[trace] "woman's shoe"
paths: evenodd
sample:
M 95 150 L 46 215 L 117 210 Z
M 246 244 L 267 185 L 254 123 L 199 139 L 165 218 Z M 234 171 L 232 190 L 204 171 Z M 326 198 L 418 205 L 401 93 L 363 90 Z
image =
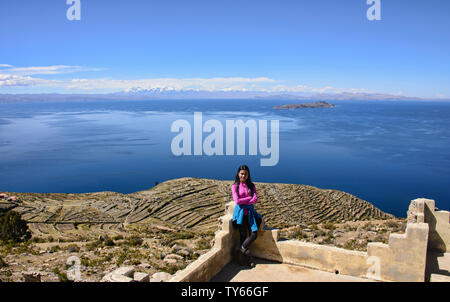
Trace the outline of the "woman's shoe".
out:
M 253 260 L 252 256 L 250 254 L 247 258 L 247 266 L 251 268 L 255 267 L 256 264 L 255 263 Z

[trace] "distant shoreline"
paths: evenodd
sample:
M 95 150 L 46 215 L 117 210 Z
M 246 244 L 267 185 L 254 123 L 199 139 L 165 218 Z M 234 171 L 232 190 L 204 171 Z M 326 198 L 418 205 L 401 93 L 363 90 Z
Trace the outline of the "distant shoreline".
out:
M 334 94 L 299 95 L 289 94 L 266 94 L 254 92 L 242 93 L 244 92 L 216 92 L 194 91 L 180 91 L 172 93 L 145 93 L 141 94 L 123 93 L 99 94 L 4 94 L 0 94 L 0 103 L 14 103 L 37 102 L 71 102 L 94 101 L 140 101 L 163 100 L 197 100 L 201 99 L 210 100 L 225 100 L 229 99 L 256 100 L 270 100 L 293 101 L 314 101 L 318 102 L 323 101 L 426 101 L 449 102 L 450 99 L 441 99 L 410 97 L 385 94 L 348 93 Z

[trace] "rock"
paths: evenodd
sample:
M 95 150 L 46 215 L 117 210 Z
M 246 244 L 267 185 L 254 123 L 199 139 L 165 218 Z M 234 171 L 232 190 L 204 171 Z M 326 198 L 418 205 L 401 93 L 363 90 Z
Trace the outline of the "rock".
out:
M 165 262 L 168 264 L 175 264 L 178 262 L 176 261 L 178 260 L 174 259 L 168 258 L 170 259 L 164 259 L 164 263 Z
M 165 282 L 169 280 L 171 276 L 169 273 L 163 272 L 159 272 L 154 274 L 153 274 L 150 280 L 150 282 Z
M 112 272 L 114 274 L 121 275 L 132 278 L 135 272 L 134 266 L 123 266 L 125 267 L 121 267 Z
M 101 282 L 132 282 L 134 281 L 134 277 L 135 271 L 133 266 L 125 266 L 117 269 L 112 272 L 105 275 L 101 280 Z
M 360 246 L 363 246 L 367 244 L 367 240 L 365 239 L 359 239 L 355 242 Z
M 144 273 L 140 272 L 135 272 L 133 277 L 134 281 L 139 282 L 149 282 L 150 280 L 149 274 Z
M 183 260 L 184 258 L 182 256 L 175 254 L 169 254 L 164 258 L 164 262 L 168 263 L 169 264 L 176 264 L 178 262 Z
M 101 282 L 132 282 L 135 280 L 131 278 L 123 275 L 116 274 L 112 272 L 105 275 L 101 280 Z
M 181 250 L 177 251 L 177 254 L 184 256 L 189 256 L 191 253 L 189 251 L 185 250 Z
M 171 254 L 167 255 L 164 259 L 172 259 L 179 260 L 183 260 L 183 257 L 179 255 L 175 254 Z
M 335 238 L 336 236 L 343 233 L 343 231 L 339 230 L 334 230 L 336 231 L 332 231 L 334 232 L 332 233 Z
M 35 272 L 31 271 L 33 272 L 23 272 L 22 275 L 24 279 L 24 282 L 41 282 L 41 273 L 39 272 Z
M 192 249 L 188 247 L 179 245 L 180 244 L 176 244 L 172 246 L 172 249 L 176 252 L 182 250 L 192 251 Z
M 138 265 L 139 268 L 148 269 L 152 267 L 150 264 L 146 263 L 142 263 Z

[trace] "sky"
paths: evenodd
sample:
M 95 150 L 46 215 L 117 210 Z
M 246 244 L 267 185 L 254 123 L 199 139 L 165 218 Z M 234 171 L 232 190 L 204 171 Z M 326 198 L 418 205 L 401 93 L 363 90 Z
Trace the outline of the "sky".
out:
M 190 0 L 126 0 L 81 0 L 80 20 L 68 21 L 67 12 L 70 7 L 65 0 L 0 0 L 0 93 L 106 93 L 136 89 L 158 88 L 175 90 L 194 89 L 214 91 L 237 90 L 320 93 L 371 92 L 433 98 L 450 98 L 450 0 L 381 0 L 381 20 L 369 21 L 366 12 L 371 6 L 364 0 Z

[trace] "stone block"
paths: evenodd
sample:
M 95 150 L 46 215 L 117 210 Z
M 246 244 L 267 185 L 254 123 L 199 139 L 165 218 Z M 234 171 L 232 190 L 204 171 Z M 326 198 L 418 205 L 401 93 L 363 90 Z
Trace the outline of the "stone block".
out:
M 113 270 L 113 274 L 122 275 L 127 277 L 132 278 L 135 272 L 134 266 L 124 266 L 119 268 L 114 271 Z
M 148 282 L 150 281 L 149 274 L 140 272 L 135 272 L 133 277 L 134 281 L 139 282 Z
M 150 282 L 164 282 L 168 281 L 171 277 L 172 276 L 168 273 L 164 272 L 160 272 L 153 274 L 150 280 Z
M 37 272 L 23 272 L 24 283 L 25 282 L 41 282 L 41 273 Z

